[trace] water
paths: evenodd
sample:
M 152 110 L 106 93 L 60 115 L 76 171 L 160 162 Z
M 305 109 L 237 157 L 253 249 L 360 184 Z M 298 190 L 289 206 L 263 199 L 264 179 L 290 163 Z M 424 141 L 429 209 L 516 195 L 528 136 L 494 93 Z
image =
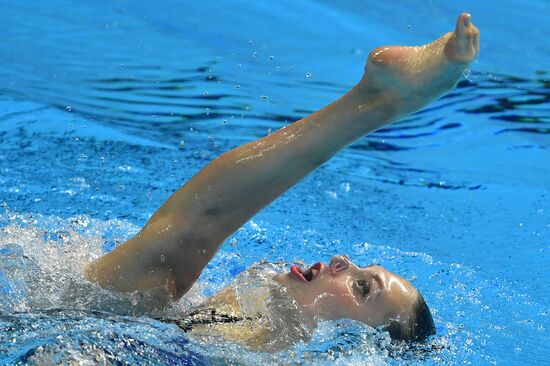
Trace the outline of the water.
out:
M 549 258 L 550 244 L 548 63 L 546 1 L 501 1 L 497 7 L 474 1 L 444 4 L 406 1 L 388 3 L 326 2 L 210 2 L 208 6 L 175 2 L 94 2 L 86 5 L 57 0 L 42 4 L 2 2 L 0 21 L 4 42 L 0 49 L 0 361 L 6 364 L 38 363 L 40 359 L 122 364 L 400 364 L 402 356 L 411 364 L 510 364 L 541 365 L 549 363 Z M 221 249 L 188 297 L 167 312 L 176 314 L 231 282 L 243 269 L 257 261 L 327 261 L 335 253 L 346 253 L 359 264 L 379 263 L 413 281 L 432 308 L 438 333 L 432 341 L 439 350 L 418 355 L 403 351 L 391 357 L 384 341 L 375 340 L 367 328 L 346 322 L 320 324 L 311 341 L 274 354 L 247 351 L 232 343 L 205 344 L 189 338 L 174 326 L 156 321 L 150 313 L 121 314 L 118 301 L 134 301 L 114 298 L 111 311 L 93 312 L 94 302 L 111 295 L 96 288 L 78 298 L 70 284 L 82 283 L 80 268 L 82 263 L 130 237 L 175 189 L 223 151 L 262 136 L 321 107 L 346 91 L 360 77 L 368 49 L 387 43 L 423 43 L 451 29 L 458 12 L 468 10 L 481 31 L 481 55 L 455 90 L 423 111 L 356 142 L 245 224 Z

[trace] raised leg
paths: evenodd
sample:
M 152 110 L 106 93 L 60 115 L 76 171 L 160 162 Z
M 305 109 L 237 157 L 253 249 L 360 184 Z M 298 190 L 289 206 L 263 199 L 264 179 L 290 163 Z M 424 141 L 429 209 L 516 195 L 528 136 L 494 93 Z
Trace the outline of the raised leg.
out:
M 166 292 L 167 297 L 178 298 L 188 290 L 224 240 L 257 212 L 351 142 L 380 127 L 417 110 L 452 87 L 478 51 L 478 30 L 472 25 L 469 14 L 461 14 L 458 19 L 456 29 L 427 45 L 416 47 L 391 46 L 378 48 L 370 54 L 362 80 L 341 98 L 320 110 L 270 135 L 227 152 L 212 162 L 191 179 L 165 202 L 136 236 L 86 267 L 85 273 L 88 278 L 106 287 L 122 291 L 144 290 L 158 288 Z

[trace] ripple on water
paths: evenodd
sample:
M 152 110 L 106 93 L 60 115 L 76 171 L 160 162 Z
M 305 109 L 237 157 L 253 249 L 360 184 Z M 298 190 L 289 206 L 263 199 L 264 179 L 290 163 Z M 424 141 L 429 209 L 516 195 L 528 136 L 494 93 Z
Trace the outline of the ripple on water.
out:
M 0 363 L 22 364 L 50 360 L 139 364 L 201 364 L 231 362 L 242 364 L 423 364 L 548 364 L 548 279 L 548 185 L 547 160 L 549 124 L 547 71 L 529 78 L 472 71 L 457 88 L 422 111 L 358 141 L 236 232 L 206 269 L 196 289 L 167 313 L 173 316 L 229 283 L 247 266 L 264 257 L 272 261 L 326 261 L 332 254 L 347 253 L 361 264 L 379 263 L 409 278 L 422 291 L 434 313 L 438 333 L 430 342 L 431 351 L 394 349 L 367 328 L 351 322 L 324 322 L 315 330 L 312 341 L 272 355 L 251 352 L 226 341 L 207 345 L 185 337 L 176 327 L 153 320 L 149 312 L 136 308 L 136 298 L 115 296 L 83 282 L 80 270 L 83 262 L 124 241 L 135 232 L 164 199 L 205 164 L 227 149 L 261 136 L 306 115 L 344 93 L 356 78 L 355 67 L 363 61 L 339 51 L 320 59 L 318 46 L 310 53 L 290 36 L 284 43 L 284 52 L 272 52 L 274 45 L 216 33 L 219 28 L 199 29 L 194 22 L 165 22 L 155 2 L 155 17 L 148 16 L 147 6 L 136 3 L 131 10 L 94 3 L 66 6 L 61 0 L 42 7 L 21 2 L 0 13 L 2 29 L 10 49 L 2 54 L 0 96 L 0 251 Z M 327 47 L 355 39 L 346 28 L 347 37 L 324 38 Z M 310 33 L 306 23 L 300 31 L 316 40 L 320 27 Z M 395 35 L 386 24 L 375 24 L 389 35 Z M 258 17 L 243 13 L 250 25 Z M 284 13 L 266 10 L 287 21 Z M 518 65 L 504 56 L 500 62 Z M 379 4 L 367 9 L 374 15 Z M 258 32 L 274 30 L 262 25 Z M 338 10 L 315 13 L 332 15 Z
M 411 363 L 434 364 L 459 364 L 465 352 L 473 352 L 489 363 L 497 360 L 492 353 L 491 339 L 502 338 L 501 342 L 515 342 L 517 348 L 544 330 L 545 315 L 540 304 L 502 278 L 487 278 L 471 267 L 458 263 L 441 262 L 422 252 L 405 251 L 390 246 L 359 243 L 347 249 L 351 257 L 384 264 L 391 270 L 396 270 L 420 289 L 432 309 L 438 332 L 427 345 L 412 348 L 392 345 L 386 335 L 374 333 L 372 329 L 351 321 L 321 322 L 308 343 L 299 343 L 287 350 L 270 355 L 248 351 L 238 344 L 221 341 L 213 345 L 189 339 L 176 327 L 160 323 L 152 318 L 163 314 L 173 317 L 204 298 L 204 285 L 220 288 L 232 281 L 245 266 L 237 255 L 239 247 L 255 245 L 266 247 L 272 244 L 265 235 L 272 231 L 262 223 L 246 224 L 217 255 L 201 277 L 200 284 L 176 306 L 163 313 L 144 313 L 131 297 L 122 299 L 90 284 L 85 284 L 80 271 L 84 262 L 100 255 L 107 240 L 121 241 L 137 231 L 137 227 L 123 220 L 100 221 L 84 215 L 65 219 L 54 216 L 18 214 L 5 212 L 1 216 L 10 223 L 0 229 L 0 288 L 2 292 L 0 341 L 8 347 L 2 357 L 5 362 L 37 364 L 49 359 L 125 362 L 176 364 L 202 364 L 208 359 L 250 365 L 269 361 L 325 364 L 398 364 L 405 359 Z M 519 346 L 509 335 L 510 329 L 525 339 Z

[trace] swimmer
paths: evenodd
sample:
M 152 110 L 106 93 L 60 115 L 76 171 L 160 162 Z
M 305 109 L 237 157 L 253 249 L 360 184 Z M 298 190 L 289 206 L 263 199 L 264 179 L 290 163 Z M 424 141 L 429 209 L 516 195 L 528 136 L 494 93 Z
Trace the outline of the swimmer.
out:
M 210 163 L 175 192 L 152 216 L 138 234 L 109 253 L 88 264 L 84 270 L 86 278 L 106 288 L 122 292 L 143 291 L 153 295 L 163 305 L 180 298 L 190 289 L 223 242 L 252 216 L 350 143 L 383 126 L 418 110 L 452 88 L 479 51 L 479 31 L 473 24 L 469 14 L 463 13 L 457 19 L 455 30 L 442 36 L 431 43 L 419 47 L 390 46 L 377 48 L 369 54 L 363 77 L 351 90 L 333 103 L 294 123 L 264 137 L 226 152 Z M 289 273 L 275 274 L 271 277 L 297 306 L 299 313 L 313 324 L 318 320 L 352 319 L 387 330 L 393 339 L 420 341 L 436 332 L 430 311 L 419 291 L 403 278 L 379 266 L 357 267 L 347 256 L 337 255 L 328 264 L 318 263 L 307 269 L 292 265 Z M 250 315 L 238 304 L 235 286 L 230 286 L 211 298 L 206 304 L 179 321 L 183 330 L 206 333 L 215 322 L 222 328 L 230 323 L 243 325 L 236 331 L 220 331 L 232 339 L 260 339 L 261 315 Z M 254 268 L 246 274 L 262 271 Z

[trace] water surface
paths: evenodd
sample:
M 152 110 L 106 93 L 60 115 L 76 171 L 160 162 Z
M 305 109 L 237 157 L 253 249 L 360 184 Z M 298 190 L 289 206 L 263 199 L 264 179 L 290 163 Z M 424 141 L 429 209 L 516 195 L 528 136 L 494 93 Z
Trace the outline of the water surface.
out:
M 372 3 L 313 1 L 210 3 L 99 1 L 87 4 L 57 0 L 46 3 L 2 3 L 0 26 L 5 41 L 0 48 L 0 188 L 0 361 L 7 364 L 24 364 L 49 354 L 56 360 L 81 360 L 91 364 L 107 359 L 116 364 L 296 363 L 301 364 L 399 364 L 403 356 L 411 364 L 548 364 L 550 211 L 548 47 L 543 41 L 550 30 L 543 16 L 550 11 L 545 1 L 503 1 L 496 7 L 473 1 L 445 4 L 411 1 Z M 129 316 L 109 311 L 95 312 L 90 302 L 69 299 L 71 281 L 79 281 L 81 263 L 130 238 L 172 192 L 220 153 L 266 134 L 304 116 L 340 96 L 360 78 L 368 50 L 383 44 L 422 44 L 451 29 L 458 13 L 467 9 L 481 32 L 481 53 L 468 74 L 452 92 L 420 112 L 354 143 L 248 222 L 228 240 L 200 278 L 198 287 L 169 312 L 174 314 L 232 281 L 245 268 L 258 260 L 327 262 L 332 254 L 346 253 L 359 264 L 379 263 L 413 281 L 432 308 L 438 332 L 431 342 L 440 349 L 422 356 L 399 353 L 392 359 L 385 344 L 374 341 L 370 329 L 347 322 L 321 324 L 310 342 L 276 354 L 253 353 L 233 344 L 202 344 L 186 337 L 176 327 L 153 320 L 151 314 Z

